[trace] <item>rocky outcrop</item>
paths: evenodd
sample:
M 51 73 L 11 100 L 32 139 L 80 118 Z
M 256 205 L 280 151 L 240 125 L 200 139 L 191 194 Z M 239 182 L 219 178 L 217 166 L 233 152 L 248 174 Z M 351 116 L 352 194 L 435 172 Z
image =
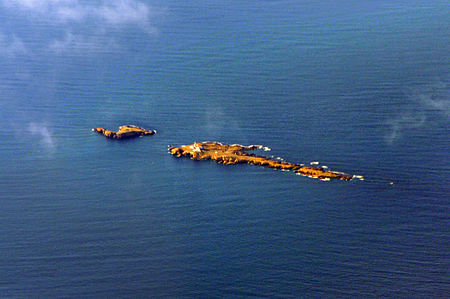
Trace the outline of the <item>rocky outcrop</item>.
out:
M 305 166 L 267 158 L 263 156 L 259 156 L 246 152 L 248 151 L 265 148 L 259 145 L 254 145 L 246 146 L 234 144 L 232 145 L 222 144 L 218 142 L 195 142 L 194 144 L 177 147 L 169 147 L 169 152 L 176 157 L 189 157 L 195 160 L 211 160 L 228 165 L 244 163 L 262 166 L 277 169 L 288 171 L 292 171 L 298 174 L 323 180 L 336 179 L 347 180 L 351 180 L 352 176 L 343 173 L 331 171 L 320 168 Z
M 148 130 L 132 125 L 127 125 L 125 126 L 121 126 L 117 132 L 107 130 L 103 128 L 93 128 L 92 131 L 94 131 L 107 137 L 107 138 L 118 139 L 124 139 L 143 136 L 148 135 L 152 135 L 156 133 L 156 130 Z

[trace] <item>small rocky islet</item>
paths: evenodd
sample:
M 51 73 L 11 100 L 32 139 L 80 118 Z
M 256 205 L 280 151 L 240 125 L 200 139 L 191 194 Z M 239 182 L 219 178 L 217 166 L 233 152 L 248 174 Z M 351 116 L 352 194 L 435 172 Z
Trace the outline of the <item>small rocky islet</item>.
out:
M 224 144 L 217 142 L 195 142 L 194 144 L 188 145 L 183 145 L 179 147 L 169 147 L 169 152 L 176 157 L 189 157 L 194 160 L 210 160 L 227 165 L 242 164 L 249 164 L 287 171 L 292 171 L 297 174 L 319 179 L 324 180 L 336 179 L 345 180 L 352 180 L 352 176 L 344 173 L 327 170 L 316 167 L 305 166 L 301 164 L 297 164 L 266 158 L 268 157 L 260 156 L 247 152 L 250 151 L 260 149 L 268 149 L 260 145 L 253 145 L 247 146 L 235 144 L 231 145 Z
M 266 151 L 270 149 L 261 145 L 251 145 L 247 146 L 236 144 L 229 145 L 218 142 L 207 142 L 195 142 L 189 145 L 183 145 L 179 147 L 169 147 L 169 153 L 176 157 L 188 157 L 194 160 L 211 160 L 225 165 L 244 164 L 249 164 L 287 171 L 291 171 L 297 174 L 319 179 L 322 180 L 339 179 L 348 181 L 357 176 L 353 176 L 340 172 L 332 171 L 325 168 L 306 166 L 302 164 L 289 163 L 278 159 L 271 159 L 264 156 L 259 156 L 248 152 L 255 150 L 262 149 Z M 98 133 L 110 139 L 125 139 L 155 134 L 157 130 L 149 130 L 132 125 L 120 126 L 118 131 L 110 131 L 100 127 L 91 130 Z
M 126 126 L 121 126 L 118 131 L 111 131 L 100 127 L 98 128 L 93 128 L 92 131 L 96 132 L 103 135 L 108 138 L 113 139 L 125 139 L 144 136 L 149 135 L 154 135 L 156 132 L 156 130 L 148 130 L 132 125 L 124 125 Z

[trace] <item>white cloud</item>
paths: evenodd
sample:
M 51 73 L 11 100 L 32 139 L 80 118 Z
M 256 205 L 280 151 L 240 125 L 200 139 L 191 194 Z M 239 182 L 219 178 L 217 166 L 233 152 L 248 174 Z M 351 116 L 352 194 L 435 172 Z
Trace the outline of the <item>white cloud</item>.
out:
M 50 131 L 45 123 L 39 123 L 31 122 L 27 128 L 28 132 L 35 136 L 37 136 L 40 138 L 40 142 L 46 149 L 50 150 L 54 150 L 55 146 L 55 144 Z
M 3 34 L 0 33 L 0 54 L 4 56 L 11 57 L 13 57 L 19 55 L 26 54 L 27 52 L 25 45 L 21 39 L 14 35 L 12 37 L 8 38 Z
M 424 114 L 419 112 L 418 113 L 406 112 L 406 113 L 388 121 L 389 126 L 390 125 L 391 129 L 386 137 L 386 141 L 390 144 L 394 143 L 401 138 L 405 131 L 411 129 L 416 129 L 421 127 L 425 124 L 426 118 Z
M 423 94 L 418 96 L 418 103 L 429 109 L 435 110 L 443 115 L 447 118 L 450 118 L 450 99 L 448 95 L 448 85 L 444 84 L 440 84 L 436 89 L 441 89 L 437 91 L 435 89 L 432 94 Z
M 74 7 L 62 6 L 57 8 L 54 12 L 54 13 L 57 18 L 57 20 L 65 22 L 79 22 L 83 20 L 83 19 L 87 17 L 87 12 L 85 9 Z
M 94 20 L 97 24 L 102 26 L 115 25 L 133 25 L 138 26 L 150 34 L 156 30 L 151 24 L 151 18 L 156 14 L 156 10 L 143 2 L 136 0 L 117 0 L 103 1 L 96 4 L 88 4 L 79 0 L 0 0 L 4 7 L 14 11 L 18 9 L 28 11 L 29 13 L 41 16 L 43 15 L 47 18 L 57 22 L 68 23 L 77 23 L 86 21 L 88 19 Z
M 2 0 L 2 2 L 6 7 L 17 8 L 22 8 L 40 10 L 45 10 L 51 7 L 58 5 L 67 5 L 76 2 L 75 0 Z
M 407 100 L 409 104 L 409 108 L 401 112 L 394 118 L 386 122 L 390 126 L 390 130 L 386 136 L 385 136 L 387 143 L 392 144 L 399 140 L 408 130 L 418 129 L 429 124 L 434 121 L 447 121 L 450 117 L 450 104 L 448 82 L 436 81 L 427 85 L 418 87 L 411 90 Z
M 55 39 L 49 43 L 48 50 L 56 54 L 60 54 L 65 53 L 69 51 L 73 53 L 80 54 L 82 53 L 93 52 L 106 48 L 110 50 L 115 49 L 120 49 L 119 45 L 112 39 L 103 38 L 102 44 L 97 42 L 99 41 L 94 38 L 96 37 L 89 37 L 78 34 L 74 34 L 70 32 L 66 32 L 65 36 L 61 39 Z
M 58 40 L 54 40 L 50 43 L 49 48 L 49 50 L 58 54 L 63 52 L 68 49 L 82 50 L 84 48 L 88 48 L 92 46 L 86 41 L 84 37 L 80 36 L 77 36 L 71 33 L 66 33 L 65 37 L 62 39 Z
M 39 33 L 43 27 L 35 26 L 35 23 L 45 22 L 52 25 L 53 31 L 52 37 L 40 40 L 40 44 L 34 44 L 32 53 L 38 50 L 50 51 L 55 54 L 60 54 L 68 52 L 83 53 L 91 53 L 101 49 L 120 48 L 113 32 L 125 28 L 139 28 L 144 35 L 153 35 L 158 32 L 154 24 L 155 20 L 163 11 L 139 0 L 104 0 L 96 1 L 70 0 L 0 0 L 0 10 L 2 14 L 9 14 L 24 19 L 24 24 L 28 24 L 30 33 Z M 14 27 L 4 28 L 0 25 L 0 54 L 8 58 L 20 54 L 31 54 L 27 50 L 27 46 L 14 31 Z M 9 32 L 10 38 L 6 38 L 1 32 Z
M 104 5 L 97 9 L 92 12 L 96 15 L 102 18 L 106 21 L 113 24 L 132 23 L 147 23 L 150 18 L 150 8 L 146 5 L 140 2 L 127 0 L 117 0 L 112 2 L 108 5 Z

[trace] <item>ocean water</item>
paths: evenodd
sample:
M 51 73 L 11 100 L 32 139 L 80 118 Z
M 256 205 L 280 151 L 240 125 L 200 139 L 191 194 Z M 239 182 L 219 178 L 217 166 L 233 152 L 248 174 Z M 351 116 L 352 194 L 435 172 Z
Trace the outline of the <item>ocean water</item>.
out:
M 0 1 L 0 298 L 122 297 L 197 298 L 399 297 L 404 298 L 450 297 L 449 140 L 449 2 L 444 0 L 360 1 L 253 0 L 245 1 L 137 1 Z M 269 146 L 273 152 L 264 153 L 298 163 L 317 161 L 335 170 L 364 176 L 365 180 L 323 182 L 290 173 L 246 165 L 226 166 L 206 161 L 173 158 L 166 147 L 208 140 Z M 159 131 L 153 136 L 124 141 L 108 140 L 90 131 L 95 126 L 114 130 L 127 123 Z

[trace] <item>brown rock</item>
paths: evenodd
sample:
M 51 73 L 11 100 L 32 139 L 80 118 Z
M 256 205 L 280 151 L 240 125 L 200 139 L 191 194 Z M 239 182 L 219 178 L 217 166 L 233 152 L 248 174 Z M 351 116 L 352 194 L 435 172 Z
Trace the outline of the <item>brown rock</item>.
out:
M 95 128 L 91 130 L 94 131 L 100 134 L 103 134 L 105 137 L 115 139 L 124 139 L 143 136 L 148 135 L 152 135 L 156 133 L 156 131 L 154 130 L 148 130 L 135 126 L 131 125 L 127 125 L 125 126 L 121 126 L 117 132 L 107 130 L 103 128 Z

